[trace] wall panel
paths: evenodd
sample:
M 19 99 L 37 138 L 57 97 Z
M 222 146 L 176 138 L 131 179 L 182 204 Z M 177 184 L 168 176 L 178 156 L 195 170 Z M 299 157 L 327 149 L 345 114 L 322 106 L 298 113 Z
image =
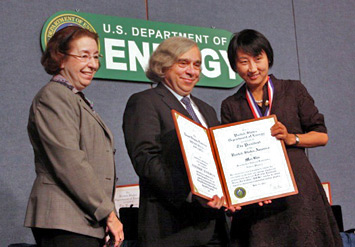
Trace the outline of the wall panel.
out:
M 354 124 L 355 120 L 352 101 L 354 97 L 355 83 L 354 76 L 355 54 L 354 49 L 355 35 L 354 31 L 355 19 L 354 15 L 355 1 L 336 1 L 328 0 L 320 2 L 305 1 L 294 1 L 300 68 L 302 81 L 313 96 L 320 111 L 324 112 L 329 135 L 329 143 L 325 148 L 309 149 L 310 159 L 321 180 L 330 182 L 333 196 L 333 203 L 342 206 L 344 218 L 344 229 L 354 228 L 355 217 L 354 213 L 355 197 L 354 193 L 355 179 L 354 166 L 355 154 L 354 150 L 355 140 Z

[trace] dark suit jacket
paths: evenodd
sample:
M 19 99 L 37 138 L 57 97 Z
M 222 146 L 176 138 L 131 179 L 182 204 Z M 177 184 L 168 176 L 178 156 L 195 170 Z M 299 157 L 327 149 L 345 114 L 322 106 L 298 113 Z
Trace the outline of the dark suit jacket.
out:
M 212 237 L 217 217 L 223 217 L 222 211 L 204 208 L 197 202 L 188 203 L 186 200 L 190 191 L 189 184 L 171 112 L 174 109 L 191 118 L 186 110 L 176 98 L 162 83 L 155 88 L 132 95 L 128 102 L 124 113 L 123 128 L 127 150 L 136 172 L 140 179 L 139 231 L 139 240 L 143 246 L 192 246 L 206 244 Z M 197 106 L 204 117 L 209 127 L 219 125 L 215 110 L 203 101 L 191 96 Z
M 54 229 L 60 229 L 95 237 L 104 238 L 104 226 L 98 223 L 106 218 L 114 208 L 113 197 L 115 186 L 115 172 L 113 135 L 101 119 L 84 101 L 79 95 L 74 93 L 65 86 L 55 82 L 50 82 L 40 90 L 34 99 L 30 111 L 28 125 L 29 137 L 34 150 L 35 158 L 36 177 L 29 200 L 25 220 L 25 226 Z

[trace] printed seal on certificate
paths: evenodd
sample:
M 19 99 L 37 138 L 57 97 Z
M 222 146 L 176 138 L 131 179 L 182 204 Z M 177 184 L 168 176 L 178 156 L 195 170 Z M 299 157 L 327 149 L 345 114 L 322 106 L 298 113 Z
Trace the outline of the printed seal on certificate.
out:
M 246 195 L 246 191 L 245 189 L 241 187 L 237 187 L 234 191 L 234 195 L 238 198 L 244 198 Z

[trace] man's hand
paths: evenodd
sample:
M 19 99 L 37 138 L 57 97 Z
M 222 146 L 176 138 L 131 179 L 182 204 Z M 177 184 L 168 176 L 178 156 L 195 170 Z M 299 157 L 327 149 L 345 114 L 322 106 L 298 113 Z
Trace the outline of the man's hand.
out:
M 219 209 L 223 206 L 224 202 L 224 198 L 222 195 L 222 198 L 219 198 L 217 195 L 213 196 L 212 200 L 208 201 L 208 200 L 195 195 L 193 195 L 193 200 L 195 200 L 199 202 L 202 207 L 208 208 L 212 208 Z
M 220 209 L 223 205 L 225 201 L 225 200 L 223 196 L 220 198 L 216 195 L 214 195 L 212 199 L 213 200 L 211 200 L 207 202 L 207 206 L 212 207 L 210 208 Z
M 220 199 L 216 194 L 215 196 L 213 196 L 212 200 L 211 200 L 207 202 L 207 206 L 211 207 L 212 208 L 220 209 L 225 203 L 225 199 L 223 195 Z M 233 213 L 237 211 L 237 210 L 241 210 L 241 207 L 239 206 L 233 206 L 225 208 L 225 211 L 230 211 L 228 212 Z

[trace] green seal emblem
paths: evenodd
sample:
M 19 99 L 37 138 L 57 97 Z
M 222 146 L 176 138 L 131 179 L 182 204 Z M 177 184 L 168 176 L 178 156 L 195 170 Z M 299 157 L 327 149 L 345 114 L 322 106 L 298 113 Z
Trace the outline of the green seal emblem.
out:
M 246 195 L 246 191 L 245 189 L 241 187 L 237 187 L 234 192 L 234 195 L 238 198 L 240 199 L 245 197 Z
M 42 39 L 42 47 L 44 50 L 46 46 L 51 37 L 58 31 L 65 27 L 74 25 L 82 27 L 96 33 L 96 31 L 94 28 L 87 20 L 80 16 L 75 14 L 70 13 L 66 13 L 54 17 L 54 18 L 48 21 L 42 31 L 43 32 Z

